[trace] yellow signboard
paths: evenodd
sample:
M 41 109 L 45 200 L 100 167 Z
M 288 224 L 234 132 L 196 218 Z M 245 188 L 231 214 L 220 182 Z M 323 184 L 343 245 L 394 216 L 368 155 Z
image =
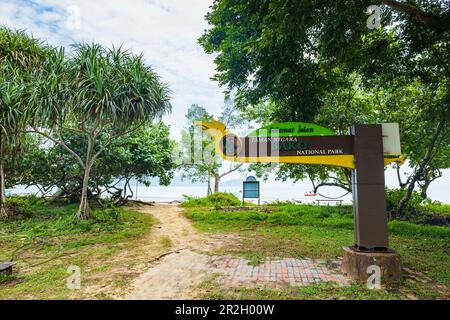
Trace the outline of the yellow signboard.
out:
M 330 130 L 314 125 L 302 123 L 293 123 L 277 124 L 271 132 L 267 132 L 268 126 L 258 130 L 245 137 L 239 137 L 227 130 L 224 124 L 213 119 L 209 121 L 203 121 L 195 123 L 211 135 L 215 142 L 216 153 L 223 158 L 230 161 L 250 163 L 291 163 L 316 164 L 343 167 L 351 169 L 355 169 L 355 159 L 353 149 L 353 135 L 336 135 Z M 402 155 L 390 155 L 385 156 L 384 161 L 385 165 L 394 162 L 404 163 Z M 283 128 L 293 128 L 289 134 L 285 129 L 281 132 Z M 311 130 L 311 135 L 306 134 L 307 130 Z M 314 134 L 313 128 L 319 134 Z

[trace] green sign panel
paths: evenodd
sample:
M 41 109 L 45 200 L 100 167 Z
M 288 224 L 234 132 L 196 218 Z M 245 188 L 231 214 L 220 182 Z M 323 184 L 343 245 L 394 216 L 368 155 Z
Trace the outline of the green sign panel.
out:
M 333 136 L 337 134 L 331 130 L 314 124 L 301 122 L 285 122 L 283 123 L 274 123 L 270 125 L 265 126 L 249 134 L 248 137 L 278 137 L 301 136 Z

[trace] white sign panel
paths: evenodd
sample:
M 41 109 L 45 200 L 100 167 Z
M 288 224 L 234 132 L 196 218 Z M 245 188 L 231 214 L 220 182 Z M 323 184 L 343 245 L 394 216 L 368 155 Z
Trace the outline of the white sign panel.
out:
M 382 123 L 382 127 L 383 149 L 383 153 L 386 155 L 401 155 L 401 147 L 400 142 L 399 127 L 398 123 Z

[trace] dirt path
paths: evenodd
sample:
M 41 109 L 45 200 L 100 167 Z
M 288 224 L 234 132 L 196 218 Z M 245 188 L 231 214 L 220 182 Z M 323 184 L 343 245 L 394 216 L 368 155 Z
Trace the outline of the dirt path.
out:
M 192 289 L 206 279 L 211 272 L 209 251 L 230 244 L 233 240 L 233 235 L 211 235 L 201 234 L 194 229 L 190 221 L 182 215 L 182 210 L 174 205 L 156 204 L 158 205 L 141 207 L 140 211 L 149 213 L 160 222 L 152 232 L 152 236 L 159 239 L 168 238 L 172 241 L 172 246 L 166 250 L 166 255 L 155 261 L 148 271 L 139 276 L 133 283 L 133 290 L 124 299 L 185 299 L 194 298 L 196 294 Z
M 203 281 L 211 279 L 213 274 L 223 288 L 239 286 L 243 285 L 247 287 L 278 286 L 298 286 L 324 281 L 333 281 L 341 285 L 345 285 L 349 282 L 344 276 L 329 269 L 321 262 L 308 259 L 268 259 L 257 266 L 250 265 L 246 259 L 227 256 L 214 256 L 213 252 L 221 251 L 221 247 L 229 247 L 233 245 L 239 240 L 238 236 L 232 234 L 208 233 L 200 233 L 194 229 L 190 221 L 182 214 L 182 210 L 176 206 L 159 204 L 154 206 L 147 206 L 140 208 L 140 211 L 149 213 L 160 222 L 149 235 L 155 239 L 168 238 L 172 239 L 172 246 L 166 249 L 165 253 L 153 259 L 149 269 L 132 282 L 132 291 L 123 298 L 128 299 L 189 299 L 196 298 L 200 292 L 196 289 Z

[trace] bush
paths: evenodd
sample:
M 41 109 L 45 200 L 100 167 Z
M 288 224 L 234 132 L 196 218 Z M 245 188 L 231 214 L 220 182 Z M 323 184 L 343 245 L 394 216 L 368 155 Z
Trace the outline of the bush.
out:
M 14 196 L 7 197 L 6 202 L 7 209 L 10 211 L 12 217 L 27 216 L 31 216 L 33 213 L 33 206 L 44 203 L 46 201 L 42 198 L 39 198 L 33 195 L 23 196 L 14 195 Z
M 433 214 L 446 216 L 450 216 L 450 205 L 448 204 L 443 204 L 435 202 L 435 203 L 423 205 L 421 209 L 426 213 L 429 214 Z
M 181 204 L 182 207 L 213 207 L 217 209 L 226 206 L 240 206 L 241 202 L 236 196 L 230 193 L 225 193 L 217 192 L 219 193 L 214 193 L 206 197 L 197 198 L 184 195 L 186 201 Z
M 398 189 L 390 189 L 386 188 L 386 192 L 387 210 L 390 211 L 396 210 L 397 207 L 401 199 L 405 196 L 406 192 L 406 190 Z M 410 199 L 408 203 L 407 204 L 407 208 L 418 208 L 425 201 L 417 191 L 413 191 Z

